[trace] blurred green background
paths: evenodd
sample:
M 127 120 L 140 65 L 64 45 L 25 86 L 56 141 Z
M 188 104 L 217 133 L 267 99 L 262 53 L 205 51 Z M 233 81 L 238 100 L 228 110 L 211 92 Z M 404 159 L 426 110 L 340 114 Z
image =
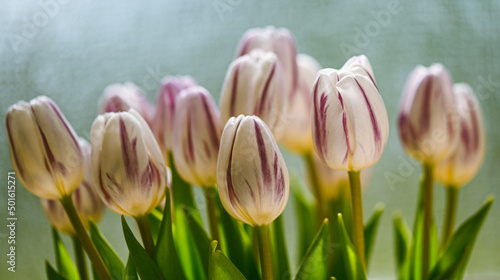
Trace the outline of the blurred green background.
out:
M 365 217 L 378 201 L 385 203 L 386 207 L 370 267 L 370 278 L 394 278 L 391 214 L 399 208 L 409 223 L 413 221 L 420 167 L 405 155 L 399 143 L 396 128 L 396 118 L 399 100 L 407 75 L 418 64 L 428 65 L 441 61 L 449 70 L 455 82 L 468 82 L 479 96 L 485 117 L 488 143 L 486 160 L 478 176 L 460 191 L 458 222 L 462 221 L 480 206 L 491 192 L 500 198 L 499 182 L 500 128 L 496 122 L 500 120 L 499 104 L 500 78 L 500 1 L 341 1 L 337 0 L 303 1 L 186 0 L 182 1 L 125 1 L 53 0 L 27 1 L 3 0 L 0 6 L 0 112 L 5 115 L 9 106 L 22 99 L 28 100 L 43 94 L 55 100 L 78 134 L 86 139 L 90 138 L 90 127 L 97 113 L 97 102 L 104 88 L 111 83 L 131 81 L 143 88 L 151 102 L 155 99 L 160 80 L 165 75 L 190 74 L 218 99 L 227 68 L 233 58 L 238 40 L 247 28 L 271 25 L 289 28 L 295 35 L 299 51 L 313 56 L 325 67 L 339 68 L 351 55 L 364 53 L 369 57 L 389 114 L 391 129 L 389 142 L 382 158 L 376 166 L 370 187 L 364 194 Z M 6 187 L 8 171 L 12 170 L 3 119 L 0 136 L 0 168 L 3 187 L 0 192 L 0 279 L 44 279 L 44 259 L 54 260 L 49 225 L 41 210 L 39 199 L 21 187 L 17 187 L 17 265 L 15 274 L 7 271 Z M 500 201 L 496 201 L 478 238 L 468 268 L 467 279 L 500 279 Z M 125 260 L 127 252 L 117 215 L 108 210 L 99 227 Z M 293 201 L 285 212 L 289 246 L 296 244 L 293 224 Z M 436 219 L 440 227 L 443 214 L 444 190 L 436 188 Z M 402 172 L 402 180 L 392 185 L 384 178 L 388 173 L 399 174 L 403 165 L 411 166 L 408 173 Z M 291 170 L 302 173 L 302 164 L 296 156 L 286 155 Z M 291 249 L 292 263 L 296 265 L 295 251 Z

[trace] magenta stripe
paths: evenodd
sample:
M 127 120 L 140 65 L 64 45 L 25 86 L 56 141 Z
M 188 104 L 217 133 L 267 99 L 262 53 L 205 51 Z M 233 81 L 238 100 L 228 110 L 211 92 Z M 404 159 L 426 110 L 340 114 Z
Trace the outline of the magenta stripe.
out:
M 346 112 L 345 110 L 342 96 L 340 92 L 338 92 L 338 96 L 342 110 L 342 120 L 343 128 L 345 136 L 346 146 L 347 148 L 343 161 L 344 164 L 347 161 L 350 150 L 351 149 L 350 146 L 349 138 L 347 120 Z
M 254 118 L 254 125 L 256 133 L 256 138 L 258 149 L 261 167 L 261 171 L 264 184 L 266 188 L 272 181 L 271 172 L 270 172 L 268 160 L 266 154 L 266 149 L 264 140 L 262 134 L 261 129 L 257 121 Z
M 226 178 L 228 189 L 228 194 L 230 202 L 233 206 L 235 209 L 234 203 L 235 199 L 239 204 L 241 202 L 240 201 L 234 189 L 234 187 L 232 183 L 232 176 L 231 172 L 232 162 L 233 152 L 236 135 L 237 135 L 239 126 L 241 122 L 239 123 L 238 123 L 236 128 L 235 131 L 233 140 L 231 144 L 230 151 L 230 155 L 226 173 Z
M 420 133 L 422 134 L 427 132 L 429 130 L 430 126 L 430 117 L 431 119 L 430 112 L 431 107 L 432 87 L 433 83 L 432 82 L 432 76 L 426 76 L 424 80 L 421 83 L 417 90 L 417 94 L 420 90 L 420 87 L 424 87 L 422 107 L 420 111 L 421 121 Z
M 121 145 L 124 163 L 127 178 L 130 180 L 137 178 L 139 171 L 139 165 L 136 147 L 137 142 L 137 138 L 135 138 L 130 141 L 126 127 L 122 115 L 119 118 L 120 131 L 120 135 Z
M 58 108 L 53 102 L 49 101 L 48 102 L 49 105 L 56 114 L 59 119 L 65 128 L 67 132 L 71 138 L 80 156 L 82 154 L 79 143 L 78 142 L 75 136 L 70 128 L 69 129 L 68 123 L 62 115 L 62 114 Z
M 13 157 L 19 173 L 20 173 L 20 177 L 23 177 L 24 175 L 24 170 L 20 163 L 20 161 L 17 155 L 15 144 L 14 140 L 13 142 L 12 134 L 10 126 L 10 122 L 9 120 L 11 117 L 12 116 L 8 113 L 6 117 L 6 127 L 10 145 L 11 145 L 11 149 L 12 157 Z
M 240 69 L 240 64 L 236 64 L 235 68 L 236 68 L 233 75 L 233 81 L 231 90 L 230 103 L 230 116 L 234 116 L 235 114 L 235 107 L 237 95 L 238 78 Z
M 354 78 L 363 95 L 365 101 L 369 112 L 374 135 L 374 138 L 375 144 L 379 152 L 382 148 L 382 145 L 381 134 L 379 126 L 372 107 L 363 88 L 356 79 L 357 78 Z
M 219 142 L 220 142 L 218 134 L 219 132 L 216 130 L 215 121 L 213 117 L 208 102 L 206 94 L 200 93 L 205 114 L 209 129 L 209 135 L 208 135 L 215 150 L 218 151 L 219 147 Z M 214 107 L 213 105 L 212 108 Z
M 262 115 L 264 111 L 269 109 L 265 107 L 267 101 L 267 97 L 269 94 L 269 90 L 270 84 L 275 73 L 276 67 L 276 61 L 273 65 L 269 75 L 267 79 L 262 93 L 260 97 L 260 101 L 256 106 L 255 111 L 255 115 L 260 116 Z
M 315 135 L 314 139 L 316 146 L 316 148 L 321 157 L 324 157 L 326 154 L 326 150 L 325 152 L 326 147 L 324 143 L 325 141 L 325 132 L 323 129 L 325 126 L 322 121 L 322 117 L 321 115 L 322 113 L 318 107 L 317 102 L 318 104 L 318 88 L 321 78 L 320 76 L 316 81 L 316 83 L 314 87 L 313 96 L 313 107 L 314 119 Z M 323 99 L 324 92 L 322 93 L 322 97 Z

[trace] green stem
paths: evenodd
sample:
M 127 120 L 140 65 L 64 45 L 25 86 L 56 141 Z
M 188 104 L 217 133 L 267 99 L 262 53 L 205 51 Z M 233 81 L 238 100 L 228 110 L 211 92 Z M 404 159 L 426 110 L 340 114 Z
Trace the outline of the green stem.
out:
M 444 223 L 441 242 L 441 251 L 443 251 L 449 240 L 451 236 L 454 229 L 454 225 L 456 217 L 456 213 L 457 205 L 458 200 L 459 188 L 454 186 L 446 186 L 446 210 L 444 219 Z
M 271 249 L 270 234 L 269 225 L 265 225 L 263 226 L 257 226 L 254 228 L 257 234 L 258 243 L 260 260 L 262 275 L 262 280 L 270 280 L 274 279 L 273 272 L 272 262 Z
M 70 220 L 81 243 L 93 265 L 98 275 L 101 280 L 110 280 L 111 278 L 110 274 L 107 269 L 104 263 L 95 246 L 92 242 L 78 214 L 73 202 L 71 195 L 63 196 L 60 201 L 64 208 Z
M 146 252 L 152 257 L 154 257 L 154 252 L 155 248 L 151 230 L 150 227 L 148 217 L 147 215 L 143 215 L 145 216 L 135 217 L 135 219 L 138 225 Z
M 361 263 L 366 269 L 365 256 L 364 229 L 363 220 L 363 216 L 362 199 L 361 192 L 360 171 L 348 171 L 350 185 L 352 208 L 352 223 L 353 233 L 352 231 L 353 241 L 354 245 Z
M 430 233 L 432 220 L 433 204 L 433 165 L 424 164 L 424 173 L 423 196 L 424 218 L 423 232 L 422 267 L 422 273 L 423 279 L 426 279 L 429 271 L 430 261 Z
M 220 243 L 218 225 L 217 213 L 216 206 L 216 191 L 215 187 L 203 187 L 204 191 L 207 205 L 207 211 L 211 235 L 213 240 L 216 240 Z
M 319 225 L 321 225 L 323 221 L 327 216 L 327 212 L 325 208 L 325 202 L 323 197 L 321 193 L 318 177 L 314 163 L 314 152 L 310 152 L 303 155 L 306 162 L 308 174 L 310 178 L 310 182 L 313 193 L 317 201 L 317 210 Z
M 72 236 L 72 238 L 76 260 L 77 266 L 79 272 L 80 278 L 80 280 L 86 280 L 88 279 L 88 275 L 87 270 L 85 257 L 82 245 L 80 241 L 77 236 Z

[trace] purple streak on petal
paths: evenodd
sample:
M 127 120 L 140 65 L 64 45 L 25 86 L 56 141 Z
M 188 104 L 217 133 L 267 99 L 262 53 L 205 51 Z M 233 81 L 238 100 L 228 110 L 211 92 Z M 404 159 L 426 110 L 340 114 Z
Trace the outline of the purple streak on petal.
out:
M 349 139 L 348 127 L 347 122 L 347 115 L 345 110 L 342 96 L 340 92 L 338 92 L 338 98 L 340 102 L 342 110 L 342 120 L 343 128 L 345 136 L 346 145 L 347 149 L 343 160 L 343 163 L 346 163 L 348 158 L 349 153 L 351 149 Z
M 109 203 L 111 201 L 111 197 L 104 184 L 102 176 L 103 175 L 102 172 L 101 168 L 99 168 L 99 173 L 98 171 L 99 177 L 99 186 L 104 196 L 105 201 Z
M 314 139 L 315 141 L 316 147 L 321 157 L 325 158 L 326 154 L 326 118 L 327 114 L 326 110 L 329 106 L 326 106 L 327 99 L 327 95 L 323 91 L 319 101 L 318 100 L 318 86 L 320 82 L 321 76 L 316 82 L 313 93 L 313 103 L 315 135 Z M 318 101 L 320 104 L 318 109 Z
M 269 94 L 270 96 L 269 89 L 270 85 L 275 73 L 276 67 L 276 61 L 273 65 L 269 75 L 265 83 L 262 94 L 259 101 L 260 101 L 256 106 L 255 111 L 254 109 L 255 115 L 260 116 L 264 113 L 262 112 L 267 109 L 266 104 L 268 97 Z M 272 102 L 272 98 L 271 101 L 269 102 Z
M 154 183 L 157 183 L 157 177 L 159 177 L 158 171 L 152 163 L 153 162 L 149 161 L 147 166 L 141 177 L 141 186 L 143 190 L 147 192 L 150 191 Z
M 430 111 L 433 85 L 432 76 L 426 76 L 422 81 L 419 87 L 424 87 L 424 93 L 423 91 L 424 97 L 422 107 L 420 111 L 421 112 L 420 116 L 422 117 L 420 125 L 420 131 L 418 131 L 422 134 L 428 132 L 428 131 L 430 127 Z M 417 91 L 419 90 L 418 88 Z M 440 94 L 442 93 L 437 93 Z
M 131 107 L 124 101 L 122 97 L 118 96 L 112 96 L 106 103 L 103 109 L 104 113 L 109 112 L 119 112 L 128 111 Z
M 72 131 L 69 127 L 67 122 L 63 116 L 62 115 L 62 114 L 54 103 L 49 101 L 48 103 L 49 105 L 56 114 L 56 115 L 59 119 L 65 128 L 68 134 L 71 138 L 75 147 L 80 155 L 82 155 L 81 149 L 79 144 L 75 136 Z
M 111 174 L 107 173 L 106 172 L 106 176 L 109 181 L 115 186 L 117 192 L 118 191 L 123 191 L 123 188 L 122 187 Z
M 239 53 L 237 53 L 237 57 L 244 55 L 248 52 L 248 48 L 251 41 L 252 40 L 248 37 L 247 37 L 245 38 L 244 38 L 242 43 L 241 46 Z
M 284 177 L 282 171 L 280 167 L 278 177 L 276 177 L 276 184 L 275 188 L 276 192 L 276 198 L 280 200 L 278 201 L 282 201 L 284 193 Z
M 473 138 L 472 141 L 472 149 L 475 153 L 479 148 L 480 144 L 479 136 L 480 138 L 479 126 L 481 125 L 479 122 L 475 105 L 472 100 L 468 98 L 467 102 L 469 109 L 471 121 L 472 130 L 471 133 Z
M 211 141 L 213 148 L 217 151 L 218 151 L 220 139 L 219 141 L 218 131 L 216 129 L 215 121 L 211 113 L 212 112 L 210 109 L 208 102 L 207 97 L 205 94 L 201 94 L 201 96 L 204 112 L 205 110 L 206 119 L 208 123 L 209 131 L 209 137 Z
M 237 128 L 236 126 L 234 137 L 231 146 L 230 151 L 230 155 L 226 173 L 226 177 L 228 190 L 228 194 L 230 202 L 233 206 L 234 208 L 234 203 L 235 199 L 239 204 L 241 202 L 240 201 L 234 189 L 234 187 L 232 183 L 232 176 L 231 172 L 232 162 L 233 153 L 235 140 L 238 130 L 239 126 L 239 122 Z
M 234 116 L 235 114 L 235 107 L 237 95 L 238 78 L 241 64 L 237 64 L 233 76 L 233 81 L 231 90 L 230 103 L 230 116 Z
M 75 201 L 76 199 L 75 206 L 77 207 L 77 211 L 79 206 L 80 207 L 82 203 L 81 200 L 82 199 L 81 196 L 81 189 L 77 189 L 74 191 L 74 195 Z
M 7 114 L 6 119 L 6 127 L 9 140 L 10 144 L 12 148 L 11 150 L 12 156 L 13 157 L 19 173 L 20 173 L 20 177 L 23 177 L 24 173 L 24 169 L 23 168 L 20 164 L 20 162 L 16 152 L 15 142 L 13 141 L 12 134 L 10 126 L 10 122 L 9 120 L 11 116 L 9 115 L 11 114 Z
M 370 102 L 367 97 L 365 90 L 363 88 L 355 78 L 355 80 L 362 93 L 368 109 L 369 110 L 370 118 L 373 130 L 374 136 L 375 146 L 379 152 L 382 148 L 381 132 L 374 112 Z
M 460 132 L 460 137 L 463 144 L 463 146 L 465 150 L 465 156 L 463 157 L 468 158 L 472 153 L 471 141 L 470 137 L 466 121 L 463 118 L 460 122 L 461 129 Z
M 53 212 L 55 209 L 56 204 L 56 200 L 49 199 L 45 200 L 47 201 L 48 208 L 50 212 Z
M 261 167 L 261 171 L 264 184 L 266 188 L 272 181 L 271 173 L 269 167 L 268 160 L 266 154 L 266 149 L 264 140 L 262 134 L 261 129 L 257 121 L 254 118 L 254 125 L 256 133 L 256 138 L 258 149 Z
M 247 180 L 246 178 L 245 181 L 248 187 L 250 194 L 250 195 L 255 202 L 256 200 L 255 201 L 255 196 L 254 194 L 251 186 Z
M 194 146 L 192 132 L 193 127 L 191 119 L 191 112 L 187 112 L 187 139 L 187 145 L 184 145 L 184 146 L 183 150 L 185 158 L 188 163 L 194 164 L 195 160 Z
M 130 141 L 126 127 L 121 115 L 119 119 L 120 125 L 120 131 L 121 145 L 124 163 L 127 178 L 130 180 L 137 178 L 139 171 L 139 165 L 136 147 L 137 142 L 137 138 L 135 138 Z

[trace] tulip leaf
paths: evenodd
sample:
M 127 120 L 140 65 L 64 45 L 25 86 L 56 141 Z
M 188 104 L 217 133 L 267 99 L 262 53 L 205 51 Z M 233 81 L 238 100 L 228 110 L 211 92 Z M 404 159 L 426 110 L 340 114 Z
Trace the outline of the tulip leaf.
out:
M 283 219 L 283 215 L 280 215 L 272 224 L 272 240 L 274 251 L 274 267 L 275 279 L 286 280 L 291 279 L 290 267 L 289 262 L 288 253 L 284 231 Z
M 211 239 L 206 232 L 204 228 L 200 224 L 193 216 L 187 208 L 183 208 L 185 217 L 186 217 L 190 231 L 190 233 L 193 237 L 197 250 L 202 262 L 202 265 L 206 275 L 208 275 L 209 256 L 206 249 L 210 247 Z
M 394 244 L 395 252 L 395 256 L 397 271 L 399 272 L 405 261 L 406 256 L 407 256 L 410 244 L 411 233 L 408 226 L 402 217 L 400 212 L 393 215 L 394 234 L 394 238 L 395 246 Z
M 317 234 L 314 239 L 302 260 L 295 278 L 297 280 L 320 279 L 327 279 L 328 261 L 330 252 L 329 243 L 329 234 L 328 219 L 325 219 Z
M 342 216 L 342 214 L 338 214 L 338 224 L 340 231 L 340 235 L 341 245 L 340 249 L 342 252 L 344 258 L 344 262 L 346 266 L 345 270 L 347 274 L 347 279 L 354 280 L 367 279 L 366 273 L 364 268 L 357 254 L 354 246 L 349 237 L 347 230 L 346 230 Z
M 165 278 L 181 279 L 185 279 L 185 277 L 181 267 L 175 246 L 172 229 L 171 207 L 169 190 L 167 189 L 166 193 L 165 204 L 162 221 L 158 231 L 158 237 L 155 250 L 155 261 L 162 272 Z M 151 217 L 156 214 L 152 214 Z
M 127 262 L 123 275 L 122 280 L 138 280 L 137 272 L 133 262 L 131 256 L 129 256 Z
M 77 270 L 69 254 L 66 249 L 65 245 L 64 245 L 58 232 L 53 226 L 52 229 L 52 233 L 53 239 L 56 258 L 56 263 L 59 274 L 65 278 L 70 279 L 78 279 L 79 275 Z
M 146 251 L 137 240 L 134 235 L 127 223 L 124 216 L 122 216 L 122 225 L 125 238 L 132 260 L 137 271 L 141 279 L 156 279 L 160 280 L 165 279 L 162 274 L 160 269 Z
M 217 240 L 213 240 L 209 246 L 210 250 L 209 253 L 209 268 L 208 280 L 244 280 L 246 279 L 242 273 L 238 269 L 220 250 L 216 250 L 217 244 Z
M 243 225 L 229 215 L 222 205 L 220 199 L 216 199 L 219 212 L 219 221 L 221 225 L 221 244 L 222 250 L 238 269 L 245 275 L 247 279 L 259 279 L 260 274 L 256 261 L 256 259 L 253 253 L 251 241 L 247 231 L 245 230 Z
M 490 209 L 493 202 L 493 198 L 489 198 L 481 208 L 473 215 L 464 222 L 457 230 L 451 238 L 443 254 L 435 266 L 430 274 L 429 279 L 443 280 L 446 279 L 462 279 L 465 268 L 470 257 L 473 246 L 482 225 Z
M 319 227 L 317 219 L 311 218 L 312 217 L 317 217 L 316 211 L 311 196 L 307 194 L 300 183 L 297 175 L 296 174 L 290 177 L 290 185 L 294 200 L 295 200 L 297 219 L 298 217 L 298 224 L 301 225 L 298 230 L 298 234 L 299 256 L 302 259 L 309 247 L 315 236 L 317 228 Z
M 196 205 L 193 194 L 192 186 L 181 178 L 176 168 L 175 163 L 171 154 L 169 156 L 171 165 L 170 170 L 171 168 L 172 180 L 172 197 L 173 203 L 175 208 L 181 208 L 183 204 L 190 210 L 199 223 L 202 223 L 201 217 Z
M 163 211 L 157 207 L 148 215 L 148 222 L 149 222 L 152 235 L 155 242 L 156 243 L 162 222 L 163 216 Z
M 47 278 L 49 280 L 65 280 L 68 278 L 66 278 L 60 274 L 52 267 L 48 261 L 45 262 L 46 266 L 46 270 Z M 78 279 L 80 278 L 75 278 Z
M 373 247 L 378 226 L 380 221 L 380 219 L 385 208 L 385 204 L 377 204 L 375 208 L 374 212 L 371 217 L 366 224 L 364 228 L 365 243 L 365 247 L 366 265 L 368 267 L 369 262 Z
M 92 241 L 95 245 L 98 251 L 101 256 L 106 267 L 110 273 L 113 279 L 121 279 L 125 268 L 124 264 L 113 249 L 102 235 L 99 230 L 97 226 L 90 220 L 90 236 Z

